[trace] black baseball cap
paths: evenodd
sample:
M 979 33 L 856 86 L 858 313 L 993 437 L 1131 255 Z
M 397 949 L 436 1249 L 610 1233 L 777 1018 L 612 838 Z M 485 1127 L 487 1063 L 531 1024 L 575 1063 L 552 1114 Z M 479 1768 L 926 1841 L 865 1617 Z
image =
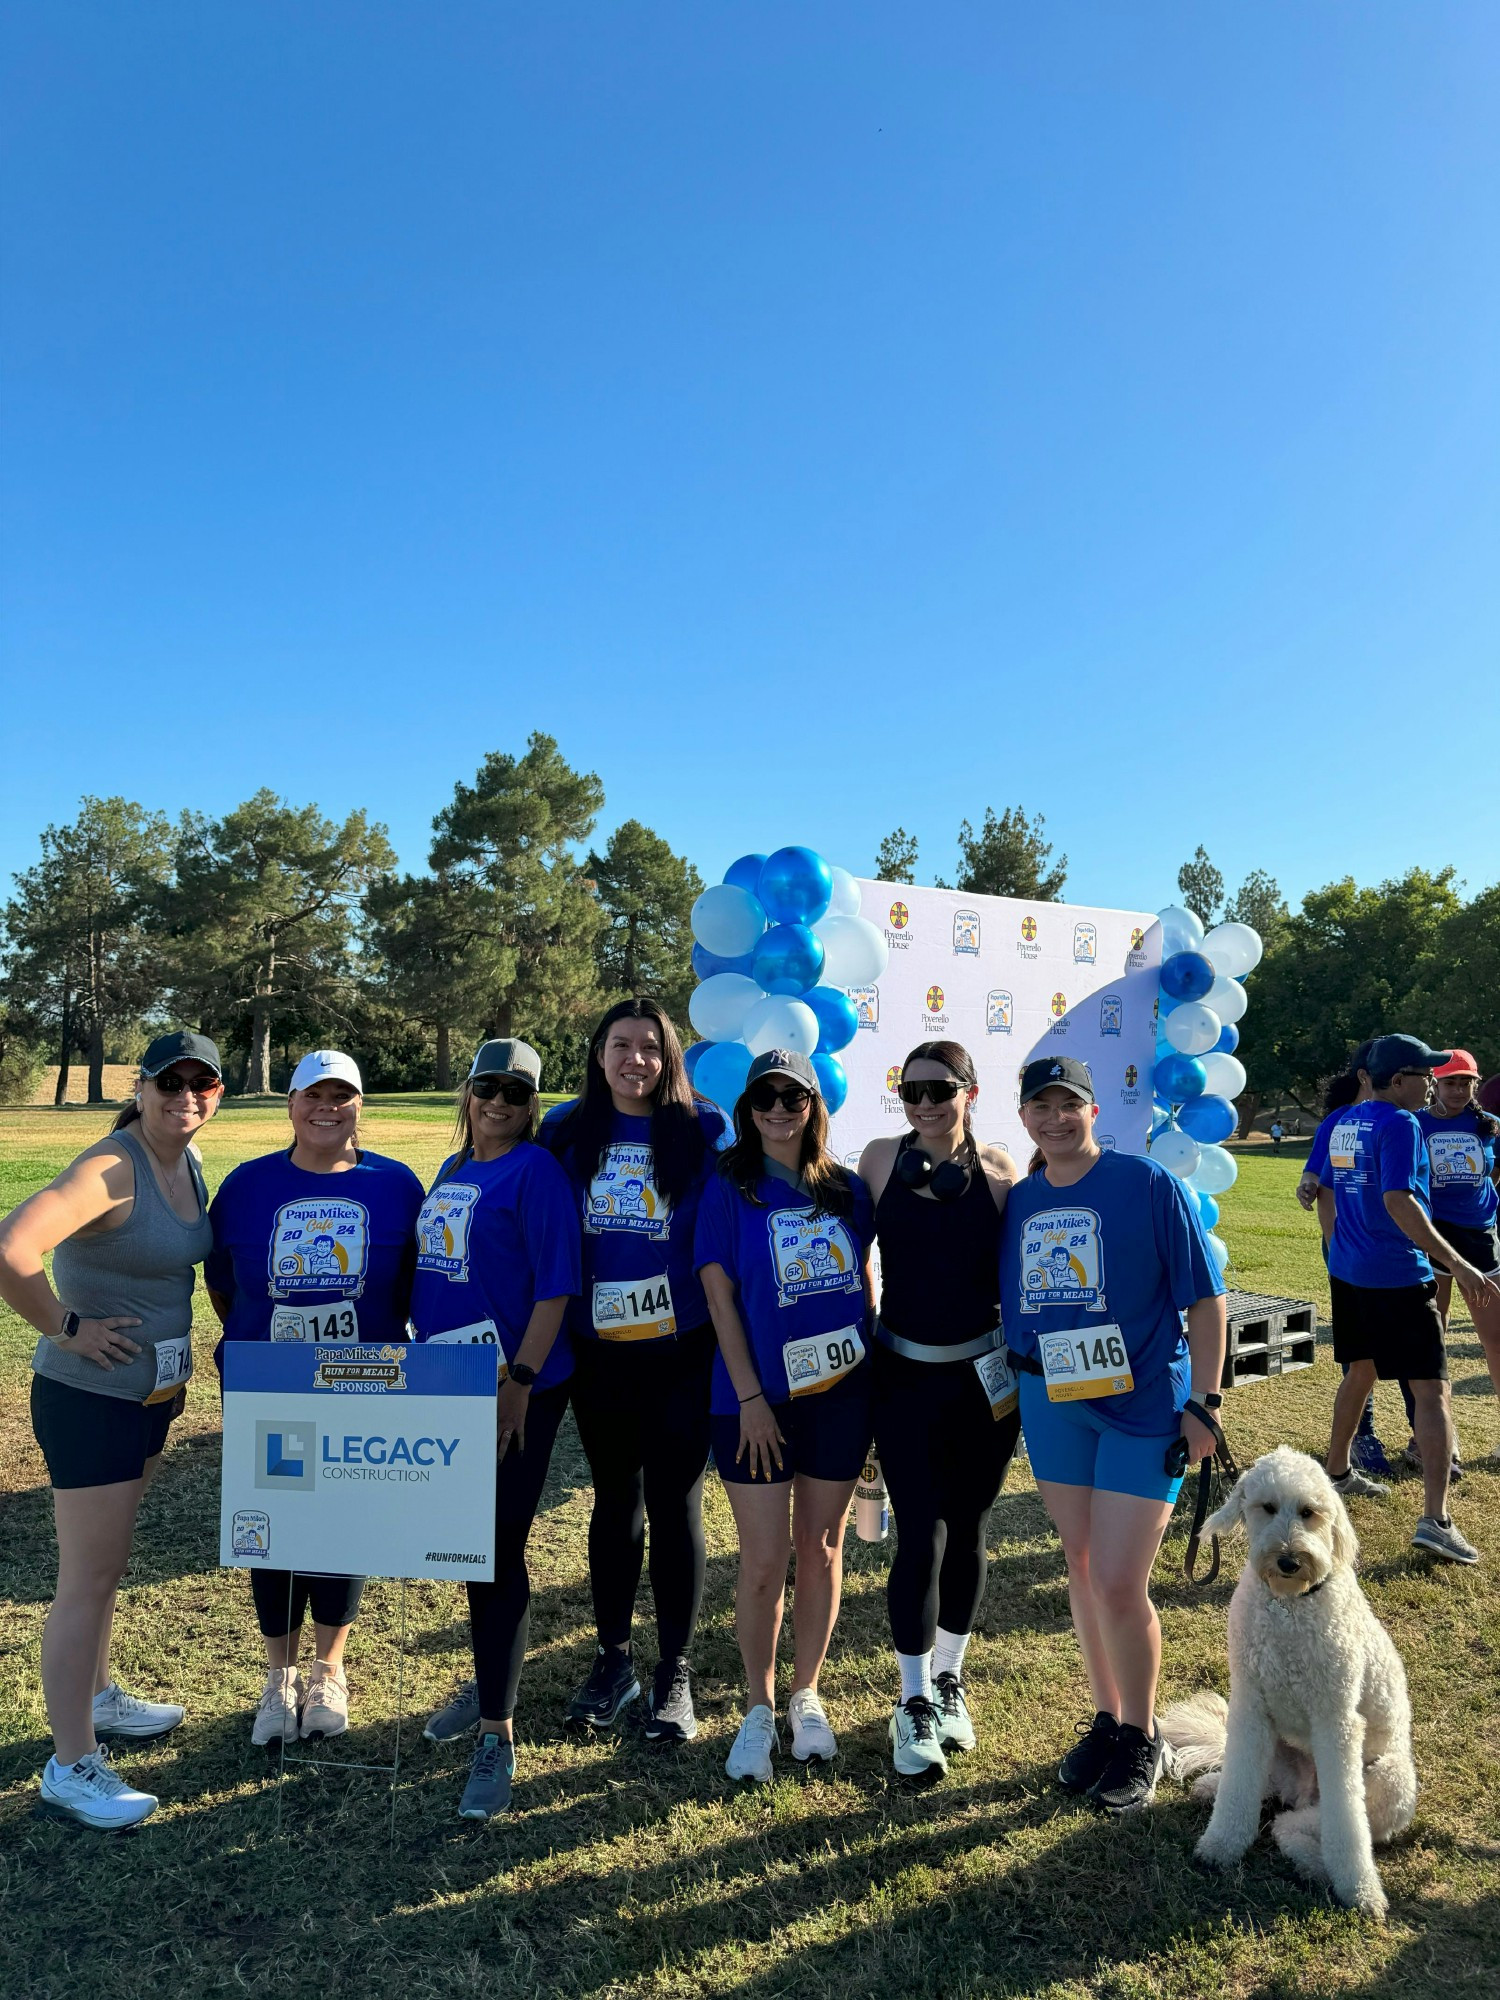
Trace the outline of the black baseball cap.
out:
M 806 1056 L 792 1051 L 771 1049 L 756 1057 L 749 1068 L 746 1080 L 746 1090 L 763 1077 L 780 1074 L 789 1077 L 812 1093 L 821 1097 L 821 1086 L 814 1066 Z
M 1359 1064 L 1369 1075 L 1372 1083 L 1379 1088 L 1387 1087 L 1398 1072 L 1404 1070 L 1433 1070 L 1448 1062 L 1452 1051 L 1433 1051 L 1422 1039 L 1406 1034 L 1396 1033 L 1377 1037 L 1368 1045 L 1363 1062 Z
M 177 1061 L 195 1061 L 213 1070 L 216 1077 L 222 1078 L 222 1065 L 219 1051 L 215 1043 L 205 1035 L 189 1031 L 175 1031 L 157 1038 L 150 1043 L 141 1062 L 141 1072 L 152 1079 Z
M 1019 1102 L 1023 1105 L 1051 1086 L 1063 1087 L 1085 1102 L 1095 1102 L 1095 1094 L 1089 1071 L 1083 1062 L 1075 1058 L 1061 1056 L 1038 1058 L 1027 1064 L 1021 1074 Z

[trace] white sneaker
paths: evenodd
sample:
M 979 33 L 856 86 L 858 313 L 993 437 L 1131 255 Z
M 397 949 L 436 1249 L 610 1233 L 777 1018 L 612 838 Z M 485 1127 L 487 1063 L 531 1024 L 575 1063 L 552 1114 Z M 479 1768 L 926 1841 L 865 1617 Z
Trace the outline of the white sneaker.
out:
M 889 1733 L 894 1768 L 900 1776 L 919 1780 L 936 1779 L 946 1772 L 947 1763 L 938 1733 L 940 1713 L 934 1704 L 918 1694 L 895 1706 L 889 1726 Z
M 139 1823 L 157 1809 L 157 1797 L 132 1789 L 110 1767 L 108 1749 L 102 1746 L 71 1765 L 60 1764 L 55 1756 L 49 1760 L 41 1779 L 41 1805 L 51 1815 L 73 1819 L 98 1830 L 119 1831 Z
M 773 1779 L 772 1756 L 780 1747 L 774 1716 L 770 1708 L 761 1703 L 751 1708 L 743 1720 L 725 1764 L 726 1773 L 733 1779 L 769 1784 Z
M 269 1668 L 265 1687 L 258 1703 L 252 1733 L 252 1745 L 263 1746 L 279 1741 L 296 1741 L 299 1734 L 299 1705 L 303 1696 L 303 1686 L 300 1675 L 294 1668 Z
M 788 1717 L 792 1730 L 792 1756 L 800 1762 L 830 1762 L 837 1756 L 838 1745 L 817 1692 L 810 1687 L 795 1691 L 788 1704 Z
M 92 1718 L 96 1736 L 106 1735 L 137 1738 L 150 1738 L 164 1735 L 183 1723 L 185 1711 L 180 1705 L 144 1701 L 121 1689 L 117 1682 L 113 1682 L 94 1696 Z
M 300 1732 L 304 1739 L 327 1738 L 343 1733 L 348 1727 L 348 1690 L 342 1670 L 325 1661 L 317 1661 L 306 1687 Z

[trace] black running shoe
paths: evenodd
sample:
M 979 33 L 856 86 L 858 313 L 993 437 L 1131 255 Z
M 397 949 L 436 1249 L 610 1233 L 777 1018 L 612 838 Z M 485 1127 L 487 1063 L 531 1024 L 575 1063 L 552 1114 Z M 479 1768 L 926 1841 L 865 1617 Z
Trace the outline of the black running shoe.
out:
M 1152 1739 L 1134 1726 L 1120 1724 L 1108 1766 L 1087 1795 L 1108 1812 L 1122 1813 L 1143 1809 L 1152 1803 L 1159 1775 L 1172 1775 L 1174 1766 L 1170 1750 L 1158 1724 Z
M 674 1661 L 661 1661 L 656 1668 L 651 1689 L 646 1698 L 646 1719 L 644 1733 L 649 1741 L 668 1744 L 681 1744 L 694 1739 L 698 1727 L 693 1705 L 690 1670 L 687 1661 L 680 1658 Z
M 577 1729 L 602 1731 L 614 1727 L 624 1709 L 640 1695 L 640 1686 L 630 1653 L 622 1648 L 599 1646 L 588 1680 L 572 1697 L 566 1713 L 566 1723 Z
M 1058 1770 L 1058 1783 L 1065 1790 L 1075 1793 L 1088 1793 L 1103 1774 L 1114 1750 L 1119 1724 L 1113 1715 L 1102 1711 L 1096 1713 L 1091 1724 L 1077 1724 L 1077 1733 L 1081 1740 L 1063 1759 Z

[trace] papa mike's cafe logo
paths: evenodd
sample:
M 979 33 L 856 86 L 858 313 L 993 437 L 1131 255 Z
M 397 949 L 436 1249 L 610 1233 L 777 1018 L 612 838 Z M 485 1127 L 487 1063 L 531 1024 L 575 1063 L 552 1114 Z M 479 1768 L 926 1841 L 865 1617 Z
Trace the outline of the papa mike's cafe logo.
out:
M 952 926 L 952 949 L 955 955 L 979 955 L 981 938 L 981 920 L 978 912 L 966 908 L 954 911 Z
M 1037 918 L 1029 913 L 1022 918 L 1020 926 L 1020 938 L 1016 945 L 1017 954 L 1024 959 L 1033 960 L 1039 956 L 1039 926 Z

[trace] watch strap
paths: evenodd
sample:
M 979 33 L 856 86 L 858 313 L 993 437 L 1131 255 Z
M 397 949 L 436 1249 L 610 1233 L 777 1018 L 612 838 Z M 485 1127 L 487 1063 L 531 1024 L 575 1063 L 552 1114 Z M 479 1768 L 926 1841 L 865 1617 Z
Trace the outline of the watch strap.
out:
M 529 1387 L 535 1383 L 537 1371 L 528 1364 L 517 1362 L 508 1365 L 508 1378 L 522 1386 Z

